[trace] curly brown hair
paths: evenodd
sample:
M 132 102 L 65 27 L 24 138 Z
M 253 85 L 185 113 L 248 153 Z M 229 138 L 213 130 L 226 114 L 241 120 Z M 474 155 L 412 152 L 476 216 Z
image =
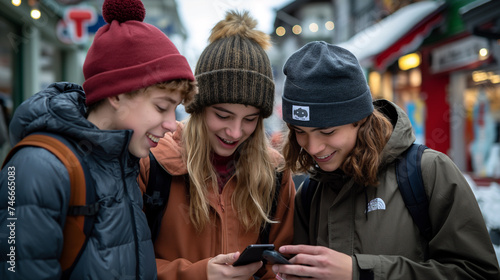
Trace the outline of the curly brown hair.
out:
M 377 174 L 380 163 L 380 155 L 384 147 L 388 141 L 393 131 L 393 126 L 387 117 L 376 109 L 371 115 L 359 121 L 351 124 L 354 126 L 359 126 L 355 147 L 348 155 L 340 167 L 345 174 L 353 178 L 356 183 L 365 186 L 378 184 Z M 287 139 L 282 150 L 285 160 L 285 168 L 289 168 L 296 173 L 305 173 L 314 169 L 316 165 L 314 160 L 297 142 L 295 131 L 288 125 L 289 130 Z

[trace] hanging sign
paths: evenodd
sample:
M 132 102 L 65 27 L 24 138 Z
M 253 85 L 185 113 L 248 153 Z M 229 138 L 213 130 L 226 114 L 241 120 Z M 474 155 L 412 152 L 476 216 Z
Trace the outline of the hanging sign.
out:
M 84 44 L 88 42 L 88 27 L 94 25 L 97 21 L 97 16 L 94 8 L 87 6 L 77 6 L 73 7 L 70 7 L 66 9 L 64 14 L 64 18 L 58 22 L 57 27 L 56 34 L 60 41 L 69 44 Z
M 479 51 L 483 48 L 488 48 L 488 40 L 485 38 L 474 36 L 469 36 L 465 38 L 439 47 L 432 50 L 432 58 L 431 69 L 432 73 L 438 73 L 455 70 L 464 67 L 471 65 L 480 61 Z

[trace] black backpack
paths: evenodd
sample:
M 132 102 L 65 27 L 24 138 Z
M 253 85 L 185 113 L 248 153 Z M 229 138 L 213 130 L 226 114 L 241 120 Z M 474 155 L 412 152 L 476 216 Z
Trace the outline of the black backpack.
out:
M 148 182 L 144 196 L 143 194 L 144 209 L 151 232 L 151 237 L 154 244 L 158 236 L 163 216 L 168 202 L 172 177 L 157 161 L 153 154 L 150 151 L 149 155 L 150 163 L 150 169 Z M 275 213 L 278 202 L 282 178 L 282 172 L 276 172 L 276 185 L 273 203 L 270 214 L 271 220 Z M 261 228 L 259 237 L 260 243 L 265 244 L 269 243 L 270 223 L 264 223 Z M 188 176 L 186 175 L 186 182 L 190 182 Z
M 423 151 L 428 148 L 422 144 L 412 144 L 402 155 L 396 162 L 396 175 L 399 189 L 401 193 L 406 206 L 410 213 L 414 222 L 418 227 L 421 233 L 428 241 L 431 239 L 432 233 L 428 209 L 429 205 L 425 191 L 421 171 L 421 159 Z M 308 177 L 304 181 L 301 192 L 301 199 L 305 209 L 306 213 L 310 212 L 312 197 L 319 182 Z

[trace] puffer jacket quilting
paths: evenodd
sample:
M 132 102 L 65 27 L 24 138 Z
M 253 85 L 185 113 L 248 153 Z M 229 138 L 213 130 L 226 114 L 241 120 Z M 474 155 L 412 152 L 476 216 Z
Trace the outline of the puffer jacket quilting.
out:
M 59 134 L 76 143 L 89 168 L 96 187 L 97 198 L 100 204 L 100 209 L 95 221 L 94 228 L 83 253 L 75 267 L 71 279 L 156 279 L 156 267 L 149 229 L 142 208 L 142 197 L 137 181 L 139 159 L 128 153 L 128 144 L 133 132 L 128 130 L 100 130 L 85 118 L 85 97 L 81 86 L 69 83 L 55 83 L 27 100 L 17 109 L 11 123 L 10 131 L 11 143 L 14 145 L 27 135 L 39 131 L 46 131 Z M 70 194 L 68 174 L 65 167 L 54 155 L 42 148 L 26 147 L 17 152 L 1 171 L 0 186 L 0 279 L 58 279 L 61 275 L 61 270 L 58 260 L 62 250 L 63 240 L 62 230 L 64 225 Z M 7 175 L 9 166 L 15 169 L 15 227 L 15 244 L 9 244 L 7 237 L 12 234 L 7 225 L 8 212 Z M 15 248 L 15 273 L 8 270 L 12 263 L 6 257 L 11 250 L 11 245 Z

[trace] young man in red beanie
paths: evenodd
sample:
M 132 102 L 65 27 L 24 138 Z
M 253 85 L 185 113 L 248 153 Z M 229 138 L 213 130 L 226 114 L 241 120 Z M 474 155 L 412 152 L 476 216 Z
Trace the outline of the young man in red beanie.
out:
M 93 221 L 75 261 L 63 266 L 66 242 L 69 238 L 63 231 L 73 212 L 68 210 L 73 196 L 70 173 L 60 159 L 44 148 L 28 146 L 18 150 L 4 165 L 0 175 L 0 279 L 156 279 L 155 258 L 147 221 L 143 212 L 142 196 L 137 181 L 139 159 L 147 156 L 151 147 L 155 147 L 164 134 L 176 130 L 175 109 L 182 102 L 186 103 L 193 99 L 197 89 L 190 66 L 169 39 L 159 29 L 143 22 L 146 10 L 139 0 L 105 0 L 102 14 L 108 24 L 100 28 L 88 52 L 83 68 L 85 79 L 83 87 L 69 83 L 55 83 L 27 100 L 17 109 L 11 122 L 10 135 L 12 144 L 16 144 L 30 134 L 44 132 L 59 137 L 68 142 L 88 170 L 86 178 L 95 191 L 95 197 L 89 197 L 89 183 L 86 190 L 87 198 L 96 202 L 90 215 Z

